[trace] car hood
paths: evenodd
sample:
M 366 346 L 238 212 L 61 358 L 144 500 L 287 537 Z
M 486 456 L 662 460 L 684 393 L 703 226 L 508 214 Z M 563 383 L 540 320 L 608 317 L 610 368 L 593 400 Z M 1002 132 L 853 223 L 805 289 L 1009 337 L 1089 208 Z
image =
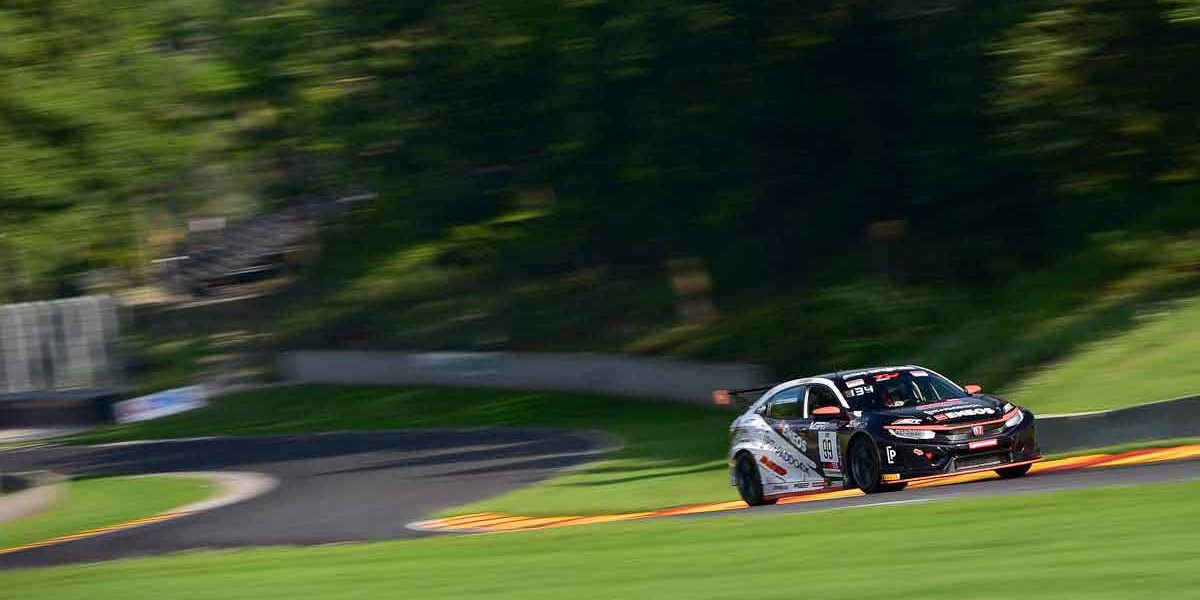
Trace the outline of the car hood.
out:
M 948 425 L 998 418 L 1004 414 L 1004 401 L 988 396 L 971 396 L 910 407 L 891 409 L 880 411 L 879 415 L 885 417 L 884 424 L 902 421 L 896 424 L 918 425 L 923 424 Z

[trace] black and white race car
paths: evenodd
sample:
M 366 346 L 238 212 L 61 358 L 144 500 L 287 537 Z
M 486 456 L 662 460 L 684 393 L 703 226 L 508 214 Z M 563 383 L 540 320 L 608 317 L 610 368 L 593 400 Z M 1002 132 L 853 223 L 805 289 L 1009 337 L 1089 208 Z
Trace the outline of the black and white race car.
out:
M 913 479 L 991 470 L 1006 478 L 1023 476 L 1040 457 L 1036 441 L 1033 414 L 1000 398 L 982 394 L 979 385 L 961 387 L 930 369 L 912 365 L 844 371 L 789 381 L 767 388 L 715 392 L 714 400 L 727 405 L 732 399 L 762 393 L 732 424 L 729 457 L 731 482 L 749 505 L 771 504 L 781 497 L 820 490 L 860 487 L 866 494 L 900 489 Z

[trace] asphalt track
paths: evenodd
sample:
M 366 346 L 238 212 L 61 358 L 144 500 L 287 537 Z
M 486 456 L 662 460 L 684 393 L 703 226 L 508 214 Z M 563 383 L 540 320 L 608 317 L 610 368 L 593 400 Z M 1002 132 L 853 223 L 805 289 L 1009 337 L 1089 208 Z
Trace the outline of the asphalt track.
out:
M 197 549 L 265 545 L 302 545 L 426 536 L 405 526 L 441 508 L 472 502 L 534 483 L 594 457 L 610 441 L 594 433 L 527 429 L 465 429 L 204 439 L 82 447 L 57 446 L 0 452 L 0 471 L 49 470 L 72 475 L 98 475 L 204 471 L 262 472 L 280 480 L 275 490 L 237 505 L 79 540 L 0 555 L 0 568 L 21 568 L 134 557 Z
M 1078 470 L 1046 468 L 1026 478 L 1014 480 L 989 479 L 989 474 L 959 476 L 959 480 L 985 479 L 963 485 L 914 485 L 915 490 L 865 497 L 854 491 L 824 493 L 824 497 L 794 498 L 786 504 L 744 511 L 740 501 L 603 517 L 553 517 L 537 519 L 499 515 L 473 518 L 491 527 L 470 528 L 472 516 L 458 518 L 459 527 L 410 528 L 411 524 L 440 509 L 471 502 L 539 481 L 594 457 L 609 442 L 599 434 L 529 429 L 476 429 L 304 435 L 251 438 L 220 438 L 84 447 L 45 447 L 0 453 L 0 470 L 48 469 L 75 475 L 122 474 L 194 471 L 235 471 L 263 473 L 278 478 L 279 486 L 272 491 L 236 505 L 63 543 L 0 555 L 0 568 L 23 568 L 151 555 L 197 549 L 271 545 L 303 545 L 427 536 L 431 531 L 496 531 L 664 516 L 690 518 L 722 514 L 767 514 L 961 497 L 1067 489 L 1100 485 L 1149 483 L 1200 478 L 1200 459 L 1140 464 L 1131 459 L 1107 460 L 1109 467 Z M 1171 451 L 1161 451 L 1143 456 L 1165 460 Z M 1073 469 L 1090 466 L 1085 459 L 1073 459 Z M 1197 456 L 1176 450 L 1173 457 Z

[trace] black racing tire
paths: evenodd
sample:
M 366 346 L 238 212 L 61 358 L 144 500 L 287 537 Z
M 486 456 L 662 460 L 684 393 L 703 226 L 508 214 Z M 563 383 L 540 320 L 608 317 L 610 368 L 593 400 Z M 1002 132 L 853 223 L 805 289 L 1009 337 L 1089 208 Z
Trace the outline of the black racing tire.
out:
M 876 446 L 869 438 L 861 437 L 852 442 L 848 450 L 848 460 L 850 472 L 854 485 L 867 494 L 881 493 L 901 490 L 905 487 L 906 483 L 895 483 L 891 484 L 883 483 L 882 478 L 878 453 Z
M 996 469 L 995 472 L 1001 477 L 1007 479 L 1012 479 L 1021 477 L 1027 474 L 1031 468 L 1032 464 L 1027 464 L 1018 466 Z
M 737 455 L 735 462 L 735 481 L 740 496 L 749 506 L 759 506 L 775 504 L 777 500 L 764 498 L 763 487 L 756 463 L 750 453 L 742 452 Z

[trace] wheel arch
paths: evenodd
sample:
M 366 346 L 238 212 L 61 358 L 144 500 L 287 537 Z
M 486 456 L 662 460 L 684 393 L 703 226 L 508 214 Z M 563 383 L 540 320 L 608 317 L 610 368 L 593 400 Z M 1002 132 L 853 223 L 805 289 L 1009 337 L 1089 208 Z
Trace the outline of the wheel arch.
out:
M 854 480 L 853 469 L 851 468 L 850 461 L 851 450 L 856 443 L 867 443 L 873 446 L 876 446 L 876 441 L 870 434 L 865 431 L 860 430 L 853 433 L 849 438 L 842 454 L 842 472 L 844 476 L 845 483 L 847 487 L 856 487 L 859 485 Z

